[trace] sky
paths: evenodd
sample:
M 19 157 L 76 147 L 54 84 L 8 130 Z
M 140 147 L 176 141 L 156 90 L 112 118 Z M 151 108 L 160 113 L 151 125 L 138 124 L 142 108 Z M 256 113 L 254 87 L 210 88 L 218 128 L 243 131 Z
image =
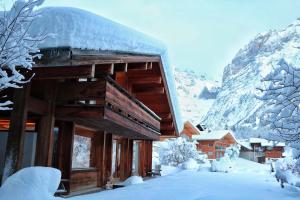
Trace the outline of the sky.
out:
M 296 18 L 300 17 L 300 0 L 45 0 L 44 6 L 68 6 L 75 7 L 87 10 L 120 23 L 163 41 L 168 48 L 171 64 L 176 68 L 193 70 L 197 73 L 206 75 L 211 79 L 220 80 L 225 66 L 230 63 L 237 51 L 244 46 L 259 33 L 267 31 L 271 29 L 281 29 L 292 23 Z M 5 0 L 4 1 L 10 2 L 13 0 Z

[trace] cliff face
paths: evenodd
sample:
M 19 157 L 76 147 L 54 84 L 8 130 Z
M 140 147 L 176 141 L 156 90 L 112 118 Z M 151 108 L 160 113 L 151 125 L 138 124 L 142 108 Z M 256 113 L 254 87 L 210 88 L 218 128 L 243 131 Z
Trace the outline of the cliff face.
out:
M 280 60 L 284 59 L 288 64 L 296 67 L 300 67 L 300 20 L 298 20 L 283 30 L 277 31 L 273 30 L 263 34 L 258 35 L 236 54 L 231 63 L 224 68 L 222 86 L 213 104 L 204 118 L 204 122 L 210 129 L 224 129 L 224 127 L 229 127 L 234 130 L 238 137 L 244 137 L 255 136 L 263 134 L 265 130 L 260 125 L 260 116 L 265 108 L 264 103 L 260 101 L 255 97 L 258 93 L 257 88 L 263 88 L 265 83 L 261 83 L 261 79 L 271 72 L 272 69 L 277 67 Z

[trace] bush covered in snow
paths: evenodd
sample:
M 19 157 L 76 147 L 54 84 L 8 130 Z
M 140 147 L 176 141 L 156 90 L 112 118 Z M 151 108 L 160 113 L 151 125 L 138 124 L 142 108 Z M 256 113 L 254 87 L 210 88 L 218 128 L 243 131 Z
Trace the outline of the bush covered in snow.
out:
M 6 179 L 6 180 L 0 189 L 0 200 L 48 200 L 61 199 L 59 198 L 55 198 L 54 195 L 59 185 L 61 178 L 61 172 L 57 169 L 46 167 L 28 167 L 30 168 L 25 168 L 19 171 Z
M 211 171 L 216 172 L 226 172 L 226 173 L 230 171 L 234 168 L 235 162 L 239 156 L 240 150 L 240 145 L 236 144 L 235 144 L 226 148 L 225 151 L 224 156 L 217 160 L 214 160 L 211 165 Z
M 225 154 L 223 155 L 227 155 L 231 160 L 235 160 L 239 157 L 240 151 L 240 145 L 238 144 L 235 144 L 231 145 L 225 149 Z
M 186 139 L 182 137 L 178 137 L 180 138 L 172 139 L 168 140 L 163 143 L 165 144 L 161 146 L 159 154 L 161 164 L 165 165 L 178 166 L 182 164 L 190 159 L 193 159 L 198 162 L 204 161 L 207 157 L 201 154 L 197 149 L 196 142 L 191 142 Z
M 294 149 L 292 151 L 292 155 L 288 155 L 287 157 L 280 159 L 275 163 L 275 169 L 276 173 L 275 176 L 278 182 L 280 182 L 282 187 L 284 187 L 284 183 L 287 183 L 295 186 L 300 187 L 300 163 L 299 156 L 300 152 L 298 150 Z

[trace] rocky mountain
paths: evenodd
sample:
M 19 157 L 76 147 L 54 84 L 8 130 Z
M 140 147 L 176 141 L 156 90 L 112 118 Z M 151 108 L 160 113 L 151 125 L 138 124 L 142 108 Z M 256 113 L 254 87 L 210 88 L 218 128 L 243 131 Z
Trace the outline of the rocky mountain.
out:
M 216 97 L 219 90 L 219 83 L 215 81 L 208 80 L 204 75 L 199 75 L 192 71 L 175 69 L 175 73 L 174 74 L 175 78 L 175 82 L 179 98 L 179 102 L 183 119 L 185 121 L 190 120 L 193 124 L 197 124 L 201 122 L 201 118 L 206 115 L 209 108 L 212 104 Z
M 215 101 L 204 118 L 204 123 L 211 129 L 219 129 L 230 128 L 235 132 L 238 137 L 244 137 L 264 135 L 267 131 L 260 124 L 260 114 L 266 109 L 263 102 L 257 99 L 255 95 L 259 95 L 257 88 L 264 88 L 266 83 L 261 82 L 261 79 L 271 72 L 272 69 L 277 67 L 280 60 L 284 59 L 288 64 L 296 67 L 300 67 L 300 18 L 283 30 L 273 30 L 258 35 L 236 54 L 231 63 L 224 68 L 222 84 L 220 92 L 219 92 Z

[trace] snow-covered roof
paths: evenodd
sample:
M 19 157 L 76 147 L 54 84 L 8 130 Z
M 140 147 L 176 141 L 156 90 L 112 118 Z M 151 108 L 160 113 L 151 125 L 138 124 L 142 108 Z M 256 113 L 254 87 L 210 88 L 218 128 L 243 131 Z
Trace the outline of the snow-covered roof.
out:
M 236 140 L 233 134 L 229 133 L 231 132 L 227 130 L 220 130 L 216 131 L 203 131 L 199 134 L 201 135 L 194 135 L 193 134 L 192 139 L 197 140 L 217 140 L 221 139 L 227 135 L 228 134 L 229 134 Z
M 179 109 L 173 74 L 173 71 L 169 62 L 166 47 L 159 41 L 118 23 L 81 9 L 66 7 L 50 7 L 41 9 L 41 16 L 33 22 L 30 32 L 33 34 L 44 32 L 55 34 L 55 37 L 48 37 L 38 48 L 50 48 L 67 47 L 83 49 L 130 53 L 150 55 L 160 55 L 162 62 L 168 89 L 170 95 L 172 111 L 175 115 L 176 127 L 178 132 L 182 131 L 183 125 Z
M 260 143 L 262 147 L 263 146 L 270 147 L 276 146 L 280 147 L 278 146 L 284 147 L 285 145 L 285 143 L 276 141 L 272 141 L 261 138 L 249 138 L 249 142 L 250 144 L 253 143 Z
M 250 144 L 249 142 L 245 141 L 238 140 L 237 143 L 238 141 L 238 145 L 239 144 L 247 149 L 252 150 L 253 150 L 253 149 Z

